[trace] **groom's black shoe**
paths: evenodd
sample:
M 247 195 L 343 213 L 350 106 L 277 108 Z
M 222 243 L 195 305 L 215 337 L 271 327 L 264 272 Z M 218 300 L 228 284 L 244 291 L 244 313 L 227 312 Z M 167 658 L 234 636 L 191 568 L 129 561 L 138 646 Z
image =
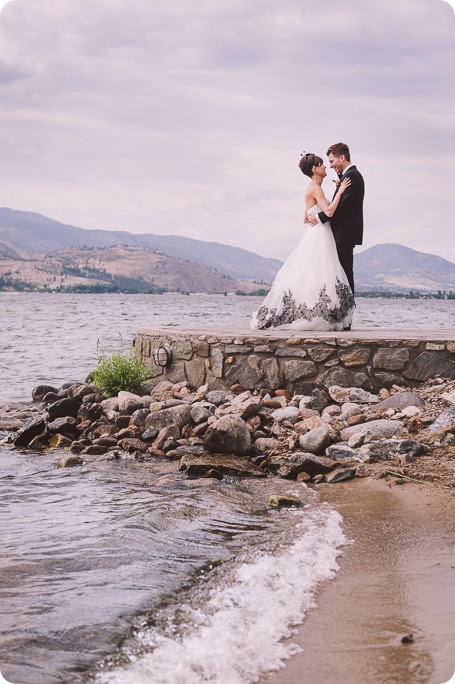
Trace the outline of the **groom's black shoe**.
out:
M 343 331 L 350 331 L 351 329 L 351 325 L 348 326 L 344 328 L 343 327 Z

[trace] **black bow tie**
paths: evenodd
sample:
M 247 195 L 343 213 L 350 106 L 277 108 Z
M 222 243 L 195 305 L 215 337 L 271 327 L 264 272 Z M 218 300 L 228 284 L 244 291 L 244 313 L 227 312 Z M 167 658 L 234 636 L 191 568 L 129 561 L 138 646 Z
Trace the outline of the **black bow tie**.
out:
M 343 175 L 343 173 L 338 173 L 338 176 L 340 180 L 341 180 L 341 179 Z

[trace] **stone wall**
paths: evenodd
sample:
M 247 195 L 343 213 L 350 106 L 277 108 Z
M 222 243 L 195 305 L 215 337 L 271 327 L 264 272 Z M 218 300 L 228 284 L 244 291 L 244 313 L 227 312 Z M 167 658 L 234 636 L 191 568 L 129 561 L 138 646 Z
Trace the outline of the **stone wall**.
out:
M 436 333 L 431 339 L 420 334 L 409 334 L 405 337 L 395 333 L 383 337 L 378 329 L 354 333 L 319 333 L 311 337 L 298 334 L 242 331 L 238 333 L 192 331 L 181 329 L 141 329 L 136 335 L 135 346 L 144 363 L 149 366 L 151 375 L 157 381 L 167 379 L 175 383 L 187 381 L 193 389 L 208 383 L 210 389 L 227 388 L 237 384 L 247 389 L 287 389 L 294 393 L 310 393 L 316 387 L 328 387 L 334 385 L 346 387 L 360 387 L 373 391 L 394 385 L 415 386 L 433 377 L 455 378 L 455 342 Z M 163 344 L 172 348 L 172 362 L 165 368 L 155 365 L 152 353 Z

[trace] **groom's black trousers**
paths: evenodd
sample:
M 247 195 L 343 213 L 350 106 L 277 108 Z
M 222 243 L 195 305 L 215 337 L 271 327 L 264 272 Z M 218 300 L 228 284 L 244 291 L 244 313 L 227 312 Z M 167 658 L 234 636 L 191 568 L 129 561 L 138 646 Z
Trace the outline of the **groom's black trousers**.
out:
M 345 272 L 353 294 L 354 294 L 354 283 L 353 264 L 353 260 L 354 256 L 353 253 L 355 245 L 353 244 L 338 244 L 337 242 L 336 246 L 339 260 L 342 267 Z

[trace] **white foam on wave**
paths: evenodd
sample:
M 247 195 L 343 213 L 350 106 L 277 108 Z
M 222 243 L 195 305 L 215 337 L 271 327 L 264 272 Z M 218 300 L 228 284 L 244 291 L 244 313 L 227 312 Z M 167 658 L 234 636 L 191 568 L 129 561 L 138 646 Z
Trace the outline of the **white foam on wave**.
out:
M 299 650 L 297 645 L 283 641 L 292 635 L 295 627 L 303 622 L 306 611 L 315 604 L 315 592 L 319 582 L 333 577 L 338 570 L 337 557 L 341 552 L 339 547 L 347 541 L 341 529 L 342 518 L 337 512 L 324 505 L 304 512 L 306 517 L 297 525 L 298 535 L 291 544 L 272 556 L 263 552 L 238 567 L 224 585 L 213 590 L 203 610 L 191 610 L 191 631 L 172 637 L 160 635 L 148 628 L 138 635 L 144 649 L 153 647 L 153 651 L 137 656 L 131 656 L 131 663 L 125 668 L 99 673 L 96 678 L 97 684 L 199 684 L 206 682 L 225 684 L 245 684 L 257 681 L 261 673 L 283 667 L 285 660 Z

